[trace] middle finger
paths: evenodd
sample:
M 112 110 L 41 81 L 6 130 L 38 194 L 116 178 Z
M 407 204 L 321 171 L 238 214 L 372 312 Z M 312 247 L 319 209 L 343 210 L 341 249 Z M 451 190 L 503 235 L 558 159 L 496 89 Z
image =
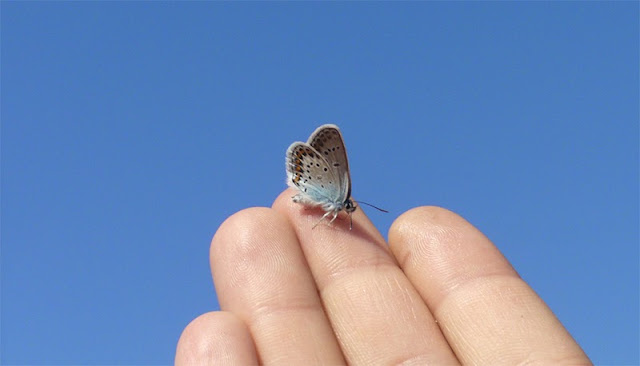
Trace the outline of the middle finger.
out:
M 454 364 L 458 363 L 429 310 L 393 258 L 380 234 L 360 210 L 353 213 L 353 230 L 349 231 L 349 223 L 344 212 L 330 225 L 325 221 L 312 228 L 322 216 L 319 210 L 306 208 L 290 200 L 295 191 L 287 190 L 276 201 L 273 207 L 288 216 L 295 230 L 317 286 L 327 314 L 342 348 L 345 357 L 350 364 L 428 364 Z

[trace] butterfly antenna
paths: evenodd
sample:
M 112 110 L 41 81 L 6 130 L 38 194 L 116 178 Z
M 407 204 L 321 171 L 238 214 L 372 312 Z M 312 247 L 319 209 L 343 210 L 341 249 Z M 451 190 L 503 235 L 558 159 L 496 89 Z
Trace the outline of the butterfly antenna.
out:
M 364 204 L 374 208 L 382 212 L 388 213 L 389 211 L 382 209 L 366 202 L 360 201 L 354 201 L 360 204 Z

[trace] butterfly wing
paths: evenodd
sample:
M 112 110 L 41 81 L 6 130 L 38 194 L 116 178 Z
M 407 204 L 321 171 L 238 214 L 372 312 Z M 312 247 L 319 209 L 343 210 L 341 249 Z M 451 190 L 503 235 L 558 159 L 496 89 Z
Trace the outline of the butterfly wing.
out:
M 351 187 L 350 174 L 345 145 L 340 130 L 336 125 L 330 124 L 326 124 L 316 129 L 311 135 L 307 143 L 325 158 L 334 174 L 339 180 L 339 186 L 341 197 L 341 202 L 345 202 L 351 196 Z
M 326 211 L 335 210 L 342 202 L 342 193 L 340 189 L 340 178 L 335 173 L 327 159 L 307 143 L 296 142 L 291 145 L 287 151 L 287 184 L 298 189 L 302 193 L 298 200 L 307 204 L 318 205 L 322 205 Z

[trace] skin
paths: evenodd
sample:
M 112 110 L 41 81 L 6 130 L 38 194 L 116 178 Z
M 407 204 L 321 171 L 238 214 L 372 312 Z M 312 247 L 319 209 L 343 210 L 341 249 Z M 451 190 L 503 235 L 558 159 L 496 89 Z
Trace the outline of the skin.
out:
M 341 365 L 440 365 L 473 364 L 481 365 L 552 364 L 590 365 L 590 360 L 547 306 L 521 278 L 501 253 L 481 232 L 455 213 L 436 207 L 418 207 L 403 213 L 391 226 L 388 244 L 360 209 L 353 213 L 353 230 L 349 231 L 349 220 L 344 212 L 330 227 L 324 222 L 312 229 L 324 212 L 291 202 L 295 190 L 288 189 L 278 197 L 271 208 L 250 208 L 234 214 L 222 224 L 211 242 L 210 262 L 221 310 L 200 315 L 186 327 L 178 343 L 175 361 L 176 365 Z

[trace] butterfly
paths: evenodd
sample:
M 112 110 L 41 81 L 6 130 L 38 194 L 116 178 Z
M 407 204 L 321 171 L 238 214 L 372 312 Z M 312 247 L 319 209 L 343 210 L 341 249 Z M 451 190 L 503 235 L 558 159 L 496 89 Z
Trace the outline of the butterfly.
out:
M 312 133 L 307 142 L 295 142 L 290 145 L 286 154 L 287 184 L 300 192 L 291 198 L 295 202 L 310 206 L 320 206 L 325 213 L 322 218 L 314 227 L 330 215 L 334 214 L 329 223 L 331 224 L 342 210 L 346 211 L 349 215 L 352 229 L 351 213 L 355 211 L 357 207 L 351 197 L 351 181 L 346 151 L 342 135 L 338 127 L 332 124 L 326 124 L 319 127 Z M 371 206 L 385 212 L 387 211 Z

